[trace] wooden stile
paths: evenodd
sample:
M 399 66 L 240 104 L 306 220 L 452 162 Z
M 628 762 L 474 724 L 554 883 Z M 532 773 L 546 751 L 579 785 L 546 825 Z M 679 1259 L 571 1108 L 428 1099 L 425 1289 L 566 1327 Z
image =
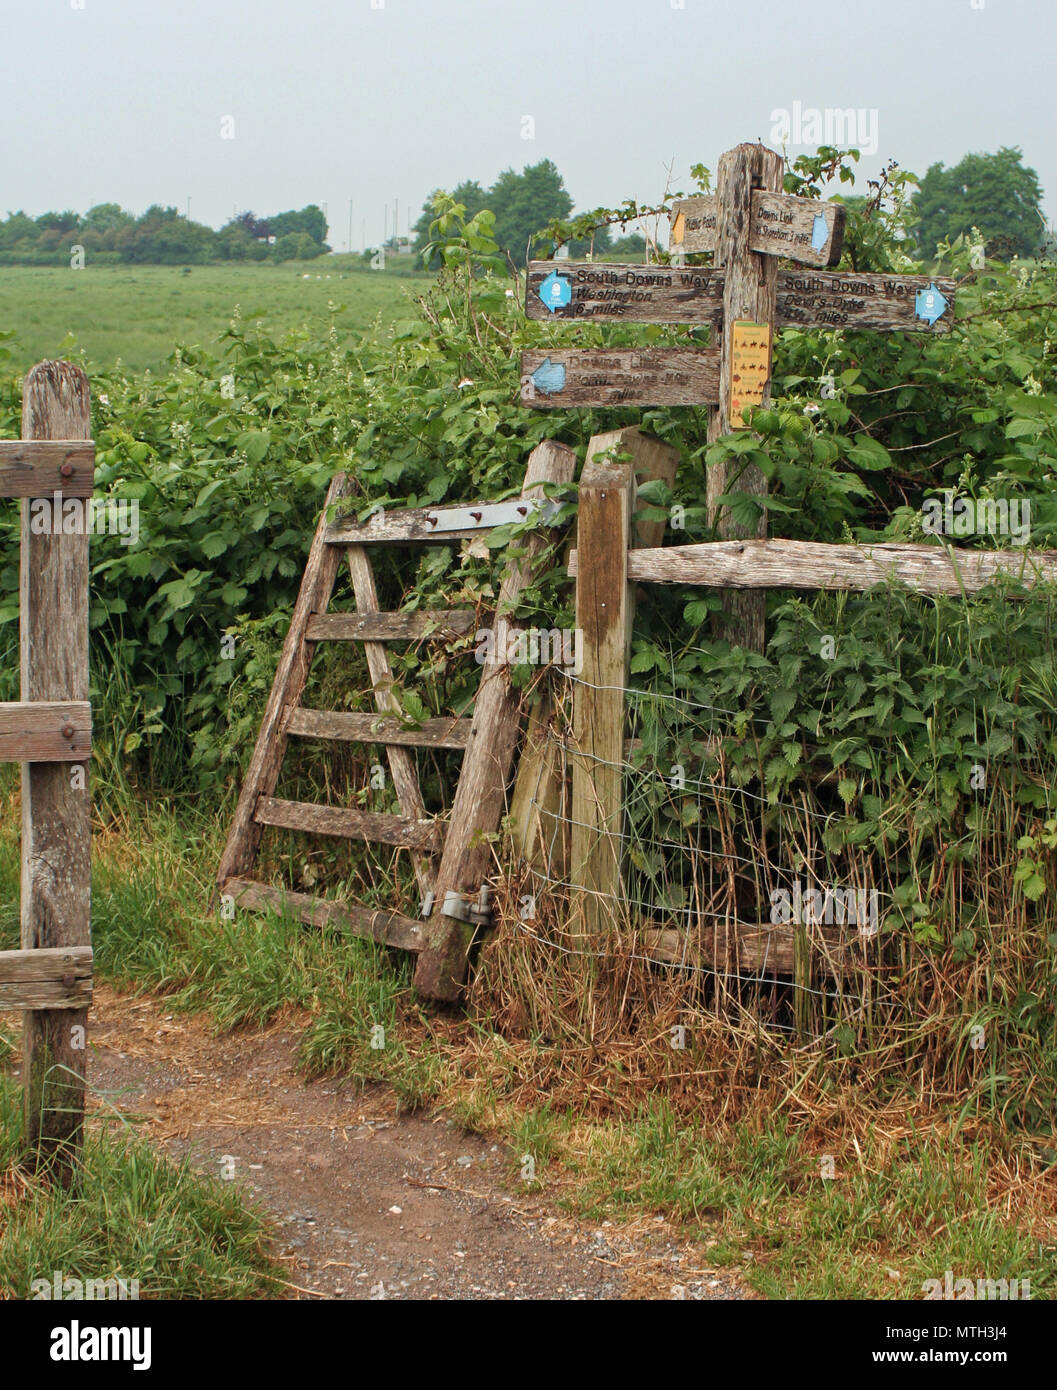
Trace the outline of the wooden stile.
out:
M 427 719 L 414 726 L 406 726 L 396 716 L 320 711 L 301 708 L 292 712 L 287 722 L 287 734 L 314 738 L 393 746 L 463 749 L 467 746 L 471 725 L 471 719 Z
M 498 657 L 485 663 L 474 706 L 471 736 L 451 814 L 435 888 L 435 906 L 428 933 L 428 945 L 418 958 L 415 981 L 420 992 L 434 999 L 456 1000 L 465 980 L 473 929 L 469 922 L 451 914 L 452 903 L 478 893 L 488 874 L 492 851 L 487 837 L 497 831 L 506 805 L 507 784 L 519 728 L 520 700 L 510 686 L 506 663 Z M 496 625 L 500 635 L 516 632 L 518 626 L 510 617 L 548 542 L 546 535 L 531 532 L 522 544 L 522 559 L 504 577 L 497 602 Z M 522 493 L 523 502 L 543 495 L 544 484 L 570 483 L 575 473 L 576 455 L 564 445 L 545 440 L 530 455 Z M 500 654 L 508 649 L 505 641 L 496 641 Z
M 271 797 L 260 797 L 254 817 L 258 824 L 310 833 L 371 841 L 406 848 L 431 851 L 437 848 L 440 836 L 438 822 L 425 818 L 418 820 L 386 814 L 362 812 L 356 809 L 290 801 Z
M 406 747 L 390 744 L 385 751 L 402 813 L 407 819 L 422 822 L 427 817 L 413 757 Z M 368 640 L 363 643 L 377 708 L 382 713 L 400 710 L 393 689 L 393 673 L 384 643 Z M 378 613 L 379 605 L 373 573 L 366 548 L 349 545 L 345 551 L 358 612 L 366 614 Z M 428 854 L 414 853 L 412 861 L 420 891 L 425 898 L 431 890 L 435 872 L 434 862 Z
M 341 902 L 278 888 L 249 879 L 235 878 L 226 882 L 225 889 L 239 906 L 252 910 L 270 910 L 291 915 L 309 925 L 339 929 L 393 948 L 417 952 L 423 948 L 425 933 L 423 923 L 386 909 L 370 909 L 350 902 Z
M 429 638 L 448 639 L 471 634 L 476 628 L 476 615 L 473 610 L 418 610 L 411 612 L 386 612 L 343 614 L 333 613 L 314 615 L 307 624 L 306 637 L 308 641 L 411 641 Z
M 450 543 L 517 521 L 546 520 L 554 508 L 543 495 L 543 483 L 571 481 L 576 457 L 564 446 L 545 443 L 533 451 L 520 501 L 382 513 L 365 521 L 334 518 L 334 511 L 349 491 L 346 479 L 335 479 L 319 523 L 302 587 L 218 875 L 219 893 L 242 907 L 290 912 L 309 924 L 331 926 L 420 954 L 416 981 L 423 995 L 446 999 L 456 997 L 467 967 L 461 922 L 436 909 L 432 920 L 419 922 L 397 913 L 285 891 L 251 878 L 264 826 L 385 843 L 410 852 L 426 913 L 459 883 L 479 890 L 487 864 L 487 845 L 481 854 L 481 837 L 498 831 L 518 721 L 518 700 L 485 669 L 471 719 L 427 719 L 413 725 L 399 707 L 386 642 L 464 639 L 474 633 L 479 617 L 471 610 L 381 612 L 368 548 L 371 544 Z M 289 737 L 371 743 L 384 745 L 400 808 L 399 816 L 285 800 L 273 795 Z M 364 644 L 376 712 L 308 710 L 301 703 L 316 642 L 357 641 Z M 446 837 L 443 822 L 426 814 L 411 749 L 417 747 L 463 751 L 464 763 Z M 499 591 L 500 612 L 514 607 L 548 536 L 536 529 L 519 541 L 524 557 Z M 348 565 L 357 611 L 349 614 L 327 613 L 343 551 Z
M 349 481 L 341 474 L 331 483 L 312 545 L 256 743 L 239 799 L 217 875 L 222 893 L 227 880 L 246 875 L 256 860 L 263 826 L 254 818 L 259 798 L 272 795 L 277 783 L 287 741 L 286 722 L 292 710 L 300 704 L 315 650 L 306 633 L 313 615 L 325 611 L 331 599 L 341 555 L 326 542 L 329 508 L 348 493 Z

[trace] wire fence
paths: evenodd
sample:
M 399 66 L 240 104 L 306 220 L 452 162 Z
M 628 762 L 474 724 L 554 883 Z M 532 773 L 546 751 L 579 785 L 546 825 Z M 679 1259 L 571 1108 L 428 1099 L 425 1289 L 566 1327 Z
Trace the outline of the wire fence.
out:
M 732 781 L 723 746 L 746 722 L 746 713 L 655 691 L 616 686 L 627 713 L 624 757 L 617 764 L 582 749 L 573 733 L 573 688 L 591 683 L 562 670 L 566 685 L 542 734 L 548 750 L 539 758 L 531 801 L 538 824 L 538 848 L 529 877 L 528 911 L 513 914 L 518 931 L 543 947 L 568 958 L 600 961 L 612 952 L 613 943 L 583 943 L 566 930 L 584 896 L 603 901 L 607 917 L 622 934 L 620 959 L 667 967 L 744 991 L 776 988 L 814 1001 L 829 1028 L 834 1010 L 855 1009 L 863 992 L 843 990 L 852 942 L 863 949 L 879 934 L 884 895 L 860 874 L 848 881 L 849 864 L 822 837 L 845 819 L 841 810 L 777 798 Z M 598 829 L 573 815 L 567 792 L 572 764 L 618 771 L 622 794 L 621 824 L 605 834 L 619 863 L 619 890 L 609 894 L 578 882 L 570 858 L 573 831 Z M 544 787 L 544 778 L 552 777 L 560 790 L 557 798 Z M 774 1020 L 773 1026 L 794 1031 L 794 1025 Z M 536 924 L 544 919 L 557 925 L 548 931 Z

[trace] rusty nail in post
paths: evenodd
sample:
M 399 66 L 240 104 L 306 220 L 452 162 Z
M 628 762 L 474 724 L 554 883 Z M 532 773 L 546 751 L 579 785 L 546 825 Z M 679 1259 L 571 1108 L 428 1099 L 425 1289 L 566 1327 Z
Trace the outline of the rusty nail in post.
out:
M 471 511 L 470 515 L 476 522 L 480 523 L 482 519 L 482 511 Z
M 427 520 L 430 525 L 435 527 L 438 524 L 439 518 L 435 516 L 427 516 L 426 520 Z
M 60 473 L 63 478 L 69 478 L 73 476 L 74 472 L 73 465 L 67 462 L 61 465 L 60 469 Z
M 61 732 L 63 737 L 68 740 L 73 739 L 75 732 L 75 727 L 71 724 L 67 723 L 62 728 Z
M 527 516 L 528 510 L 526 506 L 518 506 L 516 509 L 517 513 L 522 516 Z

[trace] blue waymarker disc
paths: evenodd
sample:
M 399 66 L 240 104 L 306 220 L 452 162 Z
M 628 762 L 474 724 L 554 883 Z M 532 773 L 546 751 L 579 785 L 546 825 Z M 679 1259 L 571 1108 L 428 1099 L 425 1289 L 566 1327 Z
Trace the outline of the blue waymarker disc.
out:
M 915 302 L 916 315 L 925 321 L 931 326 L 942 317 L 948 306 L 948 302 L 933 281 L 928 288 L 917 292 Z
M 553 271 L 542 281 L 538 291 L 540 299 L 552 314 L 558 309 L 565 307 L 571 302 L 572 294 L 571 282 L 568 277 Z

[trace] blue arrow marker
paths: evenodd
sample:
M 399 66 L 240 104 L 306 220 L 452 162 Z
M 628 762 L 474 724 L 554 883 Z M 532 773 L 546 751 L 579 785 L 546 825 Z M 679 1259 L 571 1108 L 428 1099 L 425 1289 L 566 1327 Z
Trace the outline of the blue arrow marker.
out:
M 917 291 L 915 304 L 917 316 L 927 322 L 930 327 L 941 318 L 948 307 L 948 302 L 933 281 L 928 289 Z
M 558 309 L 566 306 L 571 302 L 572 294 L 572 287 L 569 278 L 552 271 L 541 284 L 538 291 L 540 299 L 552 314 Z
M 566 369 L 564 364 L 554 363 L 548 356 L 541 365 L 536 369 L 531 378 L 535 387 L 546 394 L 555 394 L 560 392 L 565 388 L 566 380 Z
M 829 238 L 829 230 L 827 221 L 824 215 L 820 213 L 815 216 L 813 224 L 811 243 L 812 248 L 817 251 L 821 251 L 826 245 Z

